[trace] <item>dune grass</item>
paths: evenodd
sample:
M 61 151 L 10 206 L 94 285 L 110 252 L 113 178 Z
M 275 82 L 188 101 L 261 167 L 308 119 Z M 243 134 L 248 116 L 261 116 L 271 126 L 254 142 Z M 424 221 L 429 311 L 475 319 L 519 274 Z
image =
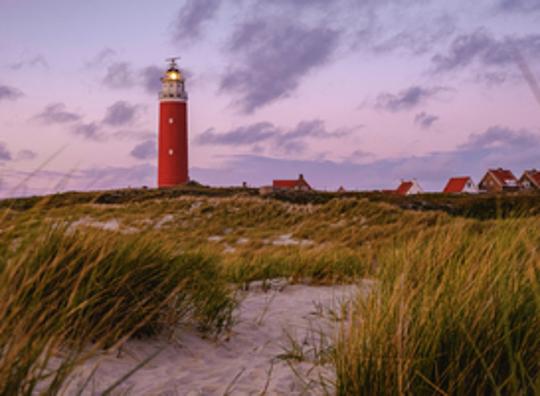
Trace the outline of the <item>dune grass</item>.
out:
M 0 394 L 29 394 L 39 388 L 53 394 L 62 387 L 76 365 L 103 348 L 115 348 L 131 337 L 145 337 L 168 331 L 183 322 L 215 334 L 230 325 L 236 287 L 248 288 L 251 281 L 285 278 L 290 282 L 322 284 L 352 283 L 363 277 L 376 278 L 375 287 L 367 299 L 360 298 L 336 345 L 335 362 L 338 394 L 533 394 L 539 392 L 540 330 L 540 267 L 538 217 L 482 221 L 457 218 L 435 211 L 408 211 L 389 204 L 351 196 L 328 199 L 319 204 L 301 204 L 244 195 L 186 196 L 183 192 L 180 196 L 105 204 L 83 202 L 70 205 L 35 205 L 24 211 L 4 209 L 0 216 Z
M 216 259 L 200 254 L 179 253 L 143 234 L 134 236 L 116 235 L 101 231 L 76 231 L 60 226 L 37 226 L 21 240 L 2 239 L 0 264 L 0 394 L 29 394 L 36 390 L 51 394 L 56 393 L 77 364 L 102 348 L 115 348 L 131 337 L 144 337 L 161 333 L 182 323 L 192 323 L 205 332 L 218 332 L 229 326 L 235 302 L 231 289 L 218 275 Z
M 395 395 L 451 395 L 474 394 L 513 395 L 538 394 L 540 390 L 540 232 L 537 219 L 494 222 L 488 225 L 461 220 L 434 230 L 426 230 L 401 246 L 388 249 L 379 255 L 380 267 L 377 285 L 367 299 L 360 298 L 352 320 L 345 325 L 336 348 L 335 360 L 337 379 L 337 394 L 342 395 L 360 394 Z

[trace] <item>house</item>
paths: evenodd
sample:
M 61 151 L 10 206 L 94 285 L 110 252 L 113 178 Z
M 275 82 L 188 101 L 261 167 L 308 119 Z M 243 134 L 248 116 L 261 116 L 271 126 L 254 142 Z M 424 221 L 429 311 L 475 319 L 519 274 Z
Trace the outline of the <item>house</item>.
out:
M 519 190 L 520 186 L 517 179 L 510 170 L 500 168 L 496 169 L 490 169 L 484 176 L 479 184 L 479 189 L 484 191 L 491 192 L 514 191 Z
M 416 180 L 417 179 L 413 179 L 409 181 L 404 181 L 403 179 L 400 185 L 395 192 L 397 195 L 401 195 L 403 196 L 417 194 L 421 193 L 424 191 L 422 189 Z
M 287 180 L 273 180 L 273 184 L 272 186 L 274 191 L 285 191 L 289 190 L 300 191 L 308 191 L 312 190 L 311 186 L 307 182 L 301 173 L 297 179 Z
M 454 177 L 449 179 L 449 180 L 443 191 L 445 193 L 478 193 L 479 189 L 470 177 Z
M 540 171 L 539 171 L 535 169 L 531 169 L 533 170 L 529 170 L 525 171 L 519 180 L 519 185 L 524 189 L 529 190 L 533 189 L 538 190 L 540 190 Z

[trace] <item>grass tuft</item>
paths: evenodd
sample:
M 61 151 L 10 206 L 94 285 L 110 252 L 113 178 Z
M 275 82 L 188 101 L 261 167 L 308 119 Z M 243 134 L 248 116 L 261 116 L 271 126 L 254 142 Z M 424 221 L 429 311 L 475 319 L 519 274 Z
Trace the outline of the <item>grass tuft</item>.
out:
M 39 385 L 46 383 L 47 392 L 56 393 L 76 364 L 93 351 L 115 347 L 131 337 L 148 337 L 174 327 L 181 323 L 195 323 L 201 330 L 217 334 L 230 324 L 235 301 L 228 285 L 220 279 L 217 259 L 201 254 L 175 253 L 173 249 L 143 234 L 126 236 L 100 231 L 72 231 L 64 227 L 39 227 L 12 248 L 4 244 L 3 250 L 6 254 L 0 259 L 0 385 L 0 394 L 29 394 Z M 51 372 L 47 372 L 55 360 L 59 366 Z
M 538 249 L 540 245 L 540 231 L 535 220 L 519 221 L 500 221 L 480 232 L 476 224 L 464 221 L 422 233 L 399 248 L 389 249 L 380 256 L 381 266 L 378 284 L 367 299 L 360 299 L 353 320 L 343 329 L 336 353 L 337 393 L 341 395 L 360 394 L 408 394 L 421 395 L 444 394 L 534 394 L 539 392 L 540 356 L 540 264 Z

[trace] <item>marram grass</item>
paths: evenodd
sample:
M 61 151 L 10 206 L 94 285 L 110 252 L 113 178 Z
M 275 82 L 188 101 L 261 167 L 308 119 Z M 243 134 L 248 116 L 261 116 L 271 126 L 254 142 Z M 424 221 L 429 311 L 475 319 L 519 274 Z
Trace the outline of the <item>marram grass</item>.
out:
M 377 285 L 367 299 L 361 299 L 351 321 L 343 327 L 335 356 L 338 395 L 531 395 L 540 393 L 540 230 L 538 219 L 496 222 L 488 226 L 462 220 L 435 230 L 420 233 L 416 239 L 388 250 L 379 257 L 381 268 Z
M 334 359 L 338 395 L 531 394 L 539 392 L 539 250 L 540 232 L 539 217 L 489 221 L 464 220 L 433 211 L 406 211 L 386 203 L 375 203 L 359 197 L 334 198 L 318 204 L 300 204 L 238 195 L 217 198 L 213 196 L 128 201 L 119 204 L 77 203 L 57 205 L 36 205 L 25 211 L 3 210 L 0 219 L 0 394 L 31 394 L 38 389 L 52 395 L 62 388 L 74 367 L 99 349 L 116 347 L 129 338 L 151 336 L 185 322 L 208 332 L 219 332 L 230 324 L 234 301 L 234 286 L 283 276 L 292 282 L 324 284 L 353 282 L 362 277 L 375 277 L 375 286 L 367 300 L 360 298 L 348 326 L 344 326 Z M 98 229 L 112 220 L 119 228 L 108 231 Z
M 183 322 L 196 324 L 200 329 L 209 332 L 218 332 L 229 326 L 235 302 L 229 286 L 219 278 L 216 260 L 205 255 L 179 253 L 144 235 L 127 236 L 95 231 L 79 232 L 60 227 L 39 227 L 22 239 L 0 244 L 3 254 L 0 260 L 0 395 L 30 394 L 37 389 L 45 393 L 54 394 L 59 390 L 76 364 L 99 349 L 118 346 L 130 337 L 150 336 L 166 330 Z M 50 372 L 54 363 L 59 367 Z

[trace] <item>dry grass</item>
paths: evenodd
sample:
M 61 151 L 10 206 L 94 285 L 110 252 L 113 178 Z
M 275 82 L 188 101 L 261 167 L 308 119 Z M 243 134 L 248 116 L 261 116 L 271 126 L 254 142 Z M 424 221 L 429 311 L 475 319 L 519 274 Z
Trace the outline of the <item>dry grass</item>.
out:
M 116 347 L 131 336 L 150 336 L 185 322 L 196 324 L 202 331 L 219 332 L 229 325 L 234 304 L 234 285 L 248 287 L 251 281 L 285 277 L 291 282 L 314 283 L 350 283 L 367 276 L 379 279 L 368 300 L 360 299 L 337 344 L 334 359 L 338 394 L 532 394 L 539 391 L 540 331 L 540 267 L 538 217 L 485 221 L 467 220 L 432 211 L 410 211 L 356 197 L 335 198 L 319 204 L 297 204 L 248 196 L 182 196 L 139 200 L 116 205 L 83 202 L 71 205 L 36 205 L 25 211 L 2 210 L 0 220 L 0 394 L 31 394 L 38 384 L 46 384 L 50 394 L 59 390 L 75 365 L 100 348 Z M 53 361 L 58 369 L 47 372 Z
M 508 395 L 537 394 L 540 390 L 540 264 L 540 230 L 537 219 L 495 222 L 487 225 L 458 219 L 450 225 L 423 232 L 398 248 L 392 248 L 378 256 L 381 263 L 378 285 L 366 300 L 360 299 L 352 320 L 344 327 L 336 352 L 337 393 L 343 395 L 359 394 L 440 395 L 481 394 Z
M 184 322 L 194 323 L 205 332 L 219 332 L 229 325 L 235 303 L 230 288 L 218 275 L 218 268 L 214 259 L 200 254 L 180 254 L 145 235 L 121 236 L 99 231 L 74 232 L 62 227 L 37 226 L 14 244 L 12 239 L 2 245 L 0 262 L 0 394 L 30 394 L 39 387 L 40 391 L 51 394 L 58 391 L 77 363 L 103 348 L 116 348 L 129 338 L 151 336 Z

